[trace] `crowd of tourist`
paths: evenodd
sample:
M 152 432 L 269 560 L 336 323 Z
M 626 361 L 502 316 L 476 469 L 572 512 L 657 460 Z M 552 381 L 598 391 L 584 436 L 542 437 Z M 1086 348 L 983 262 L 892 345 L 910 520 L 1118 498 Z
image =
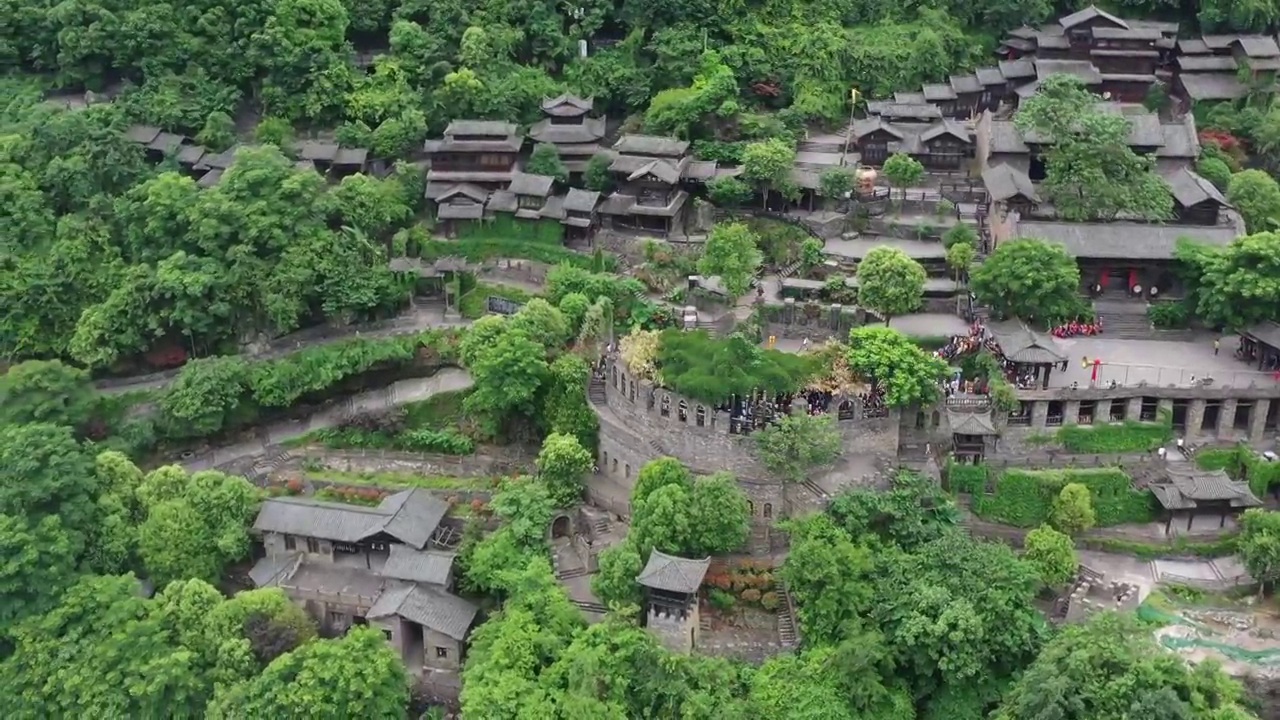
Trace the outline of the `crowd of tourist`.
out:
M 1061 338 L 1068 338 L 1082 336 L 1093 336 L 1102 334 L 1102 325 L 1100 321 L 1089 323 L 1073 321 L 1056 327 L 1051 331 L 1054 337 Z

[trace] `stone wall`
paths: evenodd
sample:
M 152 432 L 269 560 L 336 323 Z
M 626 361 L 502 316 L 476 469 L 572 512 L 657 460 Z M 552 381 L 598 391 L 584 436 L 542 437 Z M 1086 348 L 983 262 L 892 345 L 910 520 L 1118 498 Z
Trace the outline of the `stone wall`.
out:
M 683 616 L 650 606 L 646 619 L 646 628 L 654 634 L 665 648 L 676 653 L 690 653 L 695 645 L 697 629 L 699 625 L 697 603 L 692 603 L 687 614 Z
M 326 468 L 347 472 L 392 472 L 451 477 L 494 477 L 534 473 L 535 453 L 524 448 L 506 447 L 485 447 L 470 455 L 462 456 L 433 453 L 421 453 L 380 450 L 341 450 L 295 451 L 300 457 L 292 457 L 281 468 L 296 470 L 302 469 L 303 465 L 317 463 Z
M 764 323 L 766 337 L 770 335 L 785 339 L 802 339 L 806 337 L 816 343 L 831 338 L 847 342 L 849 331 L 866 323 L 867 319 L 866 313 L 853 307 L 845 307 L 841 305 L 798 301 L 788 298 L 782 304 L 768 303 L 760 307 Z

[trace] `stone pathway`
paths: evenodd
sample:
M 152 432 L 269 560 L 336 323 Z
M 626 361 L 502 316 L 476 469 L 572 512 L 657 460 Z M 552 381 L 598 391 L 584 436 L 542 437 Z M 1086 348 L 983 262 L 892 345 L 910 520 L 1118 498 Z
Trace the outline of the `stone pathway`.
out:
M 372 390 L 350 396 L 319 411 L 304 419 L 278 422 L 258 429 L 256 438 L 214 449 L 210 452 L 183 462 L 183 467 L 190 471 L 197 471 L 223 467 L 249 459 L 278 455 L 282 444 L 317 430 L 338 426 L 355 415 L 385 411 L 403 405 L 423 401 L 437 394 L 460 391 L 472 387 L 473 381 L 468 372 L 458 368 L 445 368 L 430 377 L 402 380 L 379 390 Z
M 267 360 L 287 356 L 305 349 L 343 341 L 358 337 L 371 338 L 382 338 L 415 333 L 436 328 L 457 328 L 470 326 L 471 320 L 448 319 L 440 305 L 415 305 L 401 315 L 391 320 L 334 329 L 314 328 L 283 336 L 245 355 L 255 360 Z M 102 394 L 114 394 L 164 388 L 180 373 L 180 367 L 169 370 L 125 378 L 110 378 L 95 382 L 95 386 Z

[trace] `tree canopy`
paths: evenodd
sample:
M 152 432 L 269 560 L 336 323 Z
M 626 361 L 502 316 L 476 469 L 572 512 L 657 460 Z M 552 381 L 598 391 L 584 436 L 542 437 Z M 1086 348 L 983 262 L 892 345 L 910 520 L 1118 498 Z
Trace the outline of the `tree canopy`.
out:
M 1166 219 L 1172 215 L 1173 200 L 1167 185 L 1154 171 L 1154 157 L 1136 154 L 1130 145 L 1131 122 L 1121 114 L 1100 109 L 1097 96 L 1088 90 L 1081 79 L 1071 75 L 1055 74 L 1043 79 L 1034 96 L 1020 103 L 1015 119 L 1016 124 L 1023 133 L 1035 133 L 1047 146 L 1045 153 L 1046 177 L 1040 189 L 1062 217 L 1071 221 L 1108 220 L 1124 215 L 1153 220 Z
M 1280 318 L 1280 262 L 1276 253 L 1280 252 L 1280 232 L 1262 232 L 1238 238 L 1226 247 L 1199 245 L 1186 241 L 1179 241 L 1175 256 L 1183 263 L 1196 314 L 1211 326 L 1235 329 L 1244 329 L 1259 322 Z
M 708 236 L 702 255 L 698 261 L 698 272 L 707 277 L 719 277 L 732 302 L 747 291 L 763 259 L 758 246 L 758 239 L 748 226 L 742 223 L 716 225 Z
M 893 316 L 907 314 L 919 309 L 922 302 L 926 273 L 922 265 L 899 249 L 887 246 L 873 248 L 857 266 L 858 298 L 859 304 L 884 318 L 887 326 Z
M 1076 261 L 1062 246 L 1032 239 L 1020 239 L 1002 242 L 990 256 L 970 272 L 970 286 L 980 302 L 989 306 L 999 316 L 1032 319 L 1051 324 L 1075 317 L 1079 310 L 1080 274 Z
M 885 403 L 893 408 L 916 404 L 927 404 L 937 398 L 939 382 L 947 370 L 946 363 L 931 353 L 925 351 L 900 332 L 891 328 L 865 326 L 850 330 L 849 347 L 846 356 L 849 367 L 859 376 L 866 379 L 876 388 L 883 391 Z

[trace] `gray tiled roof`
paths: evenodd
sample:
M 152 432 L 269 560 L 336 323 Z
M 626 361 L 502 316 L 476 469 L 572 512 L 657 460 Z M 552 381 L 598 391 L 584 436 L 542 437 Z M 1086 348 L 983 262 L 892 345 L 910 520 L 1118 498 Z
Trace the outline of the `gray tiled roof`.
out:
M 207 152 L 204 147 L 197 145 L 191 145 L 180 148 L 176 156 L 179 164 L 194 165 L 200 161 Z
M 133 125 L 128 128 L 125 133 L 125 138 L 131 142 L 144 145 L 152 142 L 161 131 L 158 127 L 143 125 Z
M 339 150 L 338 144 L 307 140 L 295 142 L 295 150 L 299 158 L 306 160 L 330 162 L 335 158 Z
M 542 197 L 549 195 L 556 179 L 548 176 L 516 172 L 507 190 L 515 194 Z
M 1007 82 L 1006 78 L 998 67 L 983 67 L 975 70 L 975 74 L 980 83 L 985 86 L 992 85 L 999 85 Z
M 1011 167 L 1005 163 L 1001 163 L 995 166 L 984 169 L 982 173 L 982 180 L 992 200 L 998 202 L 1004 201 L 1020 195 L 1035 203 L 1041 202 L 1038 194 L 1029 177 L 1024 173 Z
M 1257 340 L 1274 348 L 1280 348 L 1280 324 L 1271 321 L 1267 321 L 1254 326 L 1247 330 L 1246 334 Z
M 1179 68 L 1184 72 L 1234 72 L 1237 68 L 1237 60 L 1230 56 L 1206 55 L 1182 55 L 1177 60 Z
M 556 97 L 543 99 L 541 103 L 541 110 L 550 115 L 564 117 L 571 117 L 585 114 L 593 109 L 593 98 L 583 98 L 570 94 L 562 94 Z
M 952 433 L 966 435 L 994 435 L 998 433 L 992 422 L 990 411 L 976 412 L 971 412 L 947 410 L 948 420 Z
M 907 105 L 924 104 L 928 102 L 925 93 L 921 92 L 910 92 L 900 91 L 894 93 L 893 100 L 894 103 Z
M 609 170 L 626 176 L 630 181 L 648 174 L 668 184 L 675 184 L 681 178 L 683 166 L 688 162 L 688 158 L 681 158 L 679 166 L 674 165 L 668 159 L 629 155 L 620 155 L 611 163 Z
M 186 139 L 184 136 L 166 132 L 161 132 L 146 146 L 150 149 L 158 151 L 166 155 L 176 152 Z
M 1223 205 L 1229 204 L 1221 193 L 1211 182 L 1187 168 L 1183 167 L 1179 169 L 1161 173 L 1175 200 L 1184 207 L 1189 207 L 1207 201 L 1213 201 Z
M 369 150 L 362 148 L 339 148 L 333 160 L 333 165 L 346 166 L 363 166 L 367 160 Z
M 1217 246 L 1226 246 L 1238 236 L 1233 226 L 1188 226 L 1126 222 L 1084 223 L 1020 221 L 1016 231 L 1017 237 L 1038 239 L 1060 244 L 1073 256 L 1094 259 L 1168 260 L 1173 258 L 1177 242 L 1182 237 L 1195 242 Z
M 367 617 L 371 619 L 399 616 L 459 641 L 465 639 L 478 611 L 476 605 L 442 590 L 428 585 L 415 584 L 383 591 L 368 612 Z
M 212 168 L 203 174 L 197 181 L 197 186 L 203 188 L 209 188 L 218 185 L 226 171 L 220 168 Z
M 661 157 L 678 157 L 684 155 L 688 148 L 690 143 L 676 138 L 635 134 L 628 134 L 621 137 L 613 147 L 614 151 L 620 153 Z
M 437 209 L 437 219 L 442 220 L 472 220 L 481 219 L 484 215 L 484 205 L 479 203 L 462 203 L 456 204 L 446 203 L 440 205 Z
M 419 549 L 425 546 L 447 511 L 447 505 L 424 490 L 412 489 L 386 497 L 377 507 L 366 507 L 326 502 L 303 497 L 274 498 L 264 501 L 254 524 L 254 531 L 279 533 L 351 543 L 384 532 L 407 544 Z
M 1197 38 L 1179 39 L 1176 46 L 1181 56 L 1192 55 L 1206 55 L 1211 53 L 1211 49 L 1203 39 Z
M 1037 33 L 1034 39 L 1037 47 L 1041 49 L 1046 49 L 1065 50 L 1070 48 L 1070 43 L 1068 39 L 1060 33 Z
M 1136 27 L 1126 28 L 1104 27 L 1097 27 L 1092 29 L 1092 36 L 1097 39 L 1147 40 L 1152 41 L 1160 39 L 1163 35 L 1162 29 L 1155 27 Z
M 1062 28 L 1068 29 L 1095 19 L 1101 19 L 1120 28 L 1129 28 L 1129 24 L 1123 20 L 1094 6 L 1090 5 L 1086 8 L 1061 18 L 1059 22 Z
M 1001 323 L 989 323 L 988 328 L 1006 358 L 1017 363 L 1060 363 L 1066 359 L 1051 336 L 1043 335 L 1033 331 L 1020 321 L 1010 321 Z
M 883 131 L 900 140 L 904 138 L 904 133 L 887 121 L 878 116 L 874 116 L 855 120 L 852 127 L 852 138 L 856 140 L 878 131 Z
M 937 84 L 931 84 L 922 86 L 923 94 L 927 101 L 932 102 L 952 100 L 956 100 L 956 93 L 949 85 Z
M 972 135 L 964 123 L 950 118 L 944 118 L 932 124 L 927 130 L 920 134 L 921 140 L 927 142 L 943 135 L 949 135 L 968 143 L 972 143 Z
M 404 545 L 392 544 L 387 560 L 381 571 L 382 576 L 408 581 L 428 583 L 441 586 L 446 586 L 457 553 L 430 551 L 418 551 Z
M 1253 494 L 1246 483 L 1232 480 L 1224 470 L 1206 471 L 1197 468 L 1188 463 L 1169 465 L 1166 470 L 1167 482 L 1151 484 L 1150 488 L 1162 505 L 1168 509 L 1187 509 L 1197 507 L 1200 502 L 1217 502 L 1228 501 L 1231 507 L 1253 507 L 1262 505 L 1261 501 Z
M 485 120 L 453 120 L 446 128 L 444 134 L 448 136 L 476 136 L 491 137 L 497 139 L 506 138 L 517 133 L 518 126 L 510 122 Z
M 275 585 L 279 580 L 292 572 L 296 567 L 301 557 L 300 553 L 294 552 L 272 557 L 265 557 L 258 560 L 249 572 L 249 577 L 256 587 L 260 588 Z
M 1036 77 L 1036 71 L 1035 66 L 1031 60 L 1025 59 L 999 61 L 998 65 L 1000 71 L 1006 80 L 1030 79 Z
M 438 193 L 433 196 L 438 201 L 444 201 L 454 197 L 460 196 L 472 199 L 478 203 L 484 203 L 490 194 L 487 190 L 468 183 L 459 183 L 446 186 L 440 187 Z
M 1178 76 L 1178 81 L 1183 87 L 1188 97 L 1193 100 L 1231 100 L 1241 98 L 1248 94 L 1248 88 L 1240 82 L 1234 72 L 1226 73 L 1210 73 L 1182 74 Z
M 1101 73 L 1091 62 L 1083 60 L 1060 60 L 1036 59 L 1035 64 L 1036 77 L 1042 81 L 1051 75 L 1058 74 L 1064 74 L 1071 75 L 1080 79 L 1087 85 L 1093 85 L 1101 83 Z
M 654 589 L 691 594 L 696 592 L 701 585 L 710 564 L 710 557 L 699 560 L 682 558 L 665 554 L 657 550 L 653 550 L 644 568 L 636 580 L 641 585 Z
M 941 110 L 935 105 L 926 103 L 922 104 L 903 104 L 884 101 L 869 101 L 867 105 L 867 112 L 871 115 L 881 116 L 887 119 L 905 119 L 928 120 L 941 118 Z
M 982 92 L 983 87 L 977 76 L 973 75 L 953 75 L 949 77 L 950 86 L 956 94 L 969 94 Z
M 593 212 L 600 198 L 600 193 L 595 191 L 590 191 L 572 187 L 569 191 L 564 201 L 563 210 L 570 212 L 588 213 Z
M 606 131 L 604 118 L 585 118 L 582 123 L 574 124 L 554 124 L 548 119 L 540 121 L 530 128 L 529 137 L 538 142 L 546 142 L 558 145 L 595 143 L 604 137 Z
M 1273 37 L 1262 35 L 1249 35 L 1236 38 L 1235 42 L 1243 51 L 1248 58 L 1266 58 L 1280 56 L 1280 48 Z

